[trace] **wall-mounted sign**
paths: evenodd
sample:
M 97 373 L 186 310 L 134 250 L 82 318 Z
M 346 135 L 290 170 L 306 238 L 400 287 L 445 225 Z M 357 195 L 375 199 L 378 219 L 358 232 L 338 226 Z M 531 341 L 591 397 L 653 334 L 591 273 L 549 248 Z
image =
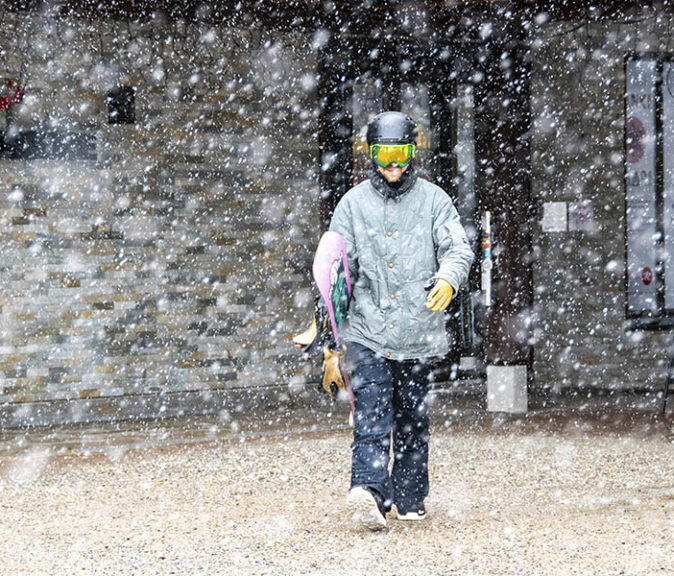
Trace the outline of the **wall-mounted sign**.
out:
M 662 135 L 663 157 L 663 215 L 664 257 L 665 309 L 674 309 L 674 62 L 664 62 L 662 73 Z
M 625 134 L 626 187 L 627 293 L 627 310 L 629 314 L 641 315 L 655 312 L 658 306 L 657 295 L 658 280 L 657 275 L 657 249 L 658 227 L 656 205 L 657 182 L 656 177 L 657 140 L 656 123 L 656 89 L 658 82 L 658 62 L 654 59 L 627 60 L 626 67 L 626 111 Z
M 543 232 L 565 232 L 567 229 L 567 202 L 547 202 L 543 204 L 543 213 L 541 221 L 541 227 Z
M 579 202 L 570 202 L 568 206 L 568 223 L 569 231 L 594 232 L 594 218 L 593 205 L 591 200 L 584 200 Z

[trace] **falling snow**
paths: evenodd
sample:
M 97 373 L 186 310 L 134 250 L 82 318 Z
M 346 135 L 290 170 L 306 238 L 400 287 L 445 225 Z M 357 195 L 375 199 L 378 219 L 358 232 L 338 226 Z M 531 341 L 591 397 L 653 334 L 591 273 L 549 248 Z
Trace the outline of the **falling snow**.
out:
M 524 6 L 495 2 L 169 2 L 159 11 L 142 2 L 16 2 L 0 13 L 0 506 L 2 574 L 458 574 L 672 574 L 672 404 L 662 403 L 674 339 L 674 113 L 674 12 L 670 3 L 531 2 Z M 448 400 L 434 405 L 429 520 L 419 527 L 393 522 L 386 534 L 364 537 L 345 523 L 343 500 L 348 488 L 349 433 L 343 405 L 331 405 L 316 392 L 321 366 L 295 351 L 290 338 L 309 324 L 315 292 L 311 276 L 312 253 L 339 197 L 366 176 L 369 163 L 363 128 L 375 113 L 390 106 L 410 113 L 420 125 L 417 167 L 452 196 L 477 257 L 469 281 L 456 296 L 446 322 L 455 347 L 435 368 L 435 394 Z M 529 412 L 519 416 L 495 414 L 494 401 L 508 386 L 489 387 L 487 367 L 525 369 L 523 389 Z

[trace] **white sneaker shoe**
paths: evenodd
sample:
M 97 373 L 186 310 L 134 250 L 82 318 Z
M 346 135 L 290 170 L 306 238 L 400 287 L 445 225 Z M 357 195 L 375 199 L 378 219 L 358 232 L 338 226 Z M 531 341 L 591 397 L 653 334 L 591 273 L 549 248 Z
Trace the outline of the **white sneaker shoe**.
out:
M 353 520 L 369 530 L 375 531 L 385 529 L 387 525 L 385 511 L 381 508 L 372 492 L 364 487 L 356 486 L 350 490 L 347 499 L 347 505 Z

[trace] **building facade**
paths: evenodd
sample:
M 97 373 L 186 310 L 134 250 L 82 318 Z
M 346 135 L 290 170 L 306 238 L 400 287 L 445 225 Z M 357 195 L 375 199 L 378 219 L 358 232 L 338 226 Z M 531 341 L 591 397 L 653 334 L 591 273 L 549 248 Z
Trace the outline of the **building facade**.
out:
M 493 225 L 493 304 L 481 305 L 479 256 L 470 285 L 448 321 L 462 352 L 445 363 L 480 370 L 487 364 L 526 365 L 531 386 L 543 388 L 660 388 L 666 371 L 668 332 L 635 330 L 631 318 L 666 315 L 662 235 L 667 151 L 658 143 L 653 168 L 653 216 L 634 216 L 643 203 L 632 185 L 626 131 L 629 61 L 652 59 L 660 75 L 653 82 L 653 138 L 663 143 L 663 75 L 674 25 L 666 8 L 628 5 L 560 10 L 543 4 L 523 10 L 515 4 L 397 3 L 258 3 L 255 8 L 225 2 L 177 11 L 122 3 L 117 14 L 75 2 L 51 7 L 13 4 L 0 15 L 0 245 L 0 414 L 5 425 L 218 412 L 278 405 L 303 395 L 318 380 L 318 368 L 295 353 L 289 337 L 307 324 L 313 296 L 310 274 L 311 254 L 337 200 L 363 174 L 362 128 L 370 114 L 384 108 L 403 108 L 421 121 L 421 168 L 455 198 L 479 253 L 482 213 L 491 212 Z M 658 262 L 653 267 L 654 304 L 632 311 L 628 301 L 640 290 L 628 280 L 630 258 L 639 260 L 649 224 Z

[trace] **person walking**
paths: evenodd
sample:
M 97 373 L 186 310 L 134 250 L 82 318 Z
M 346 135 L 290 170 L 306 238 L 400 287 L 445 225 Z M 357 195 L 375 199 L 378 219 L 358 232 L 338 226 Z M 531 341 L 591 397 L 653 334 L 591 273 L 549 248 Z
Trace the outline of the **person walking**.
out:
M 474 256 L 454 205 L 444 190 L 419 176 L 414 164 L 418 130 L 413 119 L 402 112 L 388 111 L 377 115 L 367 126 L 367 142 L 372 163 L 368 179 L 349 190 L 337 204 L 329 228 L 341 233 L 346 241 L 348 262 L 353 288 L 348 315 L 340 335 L 346 349 L 345 366 L 349 373 L 354 403 L 351 484 L 347 504 L 353 519 L 367 528 L 377 530 L 387 527 L 386 515 L 395 507 L 399 520 L 421 520 L 426 517 L 425 500 L 429 491 L 428 467 L 429 419 L 427 399 L 432 361 L 448 354 L 449 342 L 443 313 L 462 283 L 466 281 Z M 391 444 L 394 461 L 390 467 Z

